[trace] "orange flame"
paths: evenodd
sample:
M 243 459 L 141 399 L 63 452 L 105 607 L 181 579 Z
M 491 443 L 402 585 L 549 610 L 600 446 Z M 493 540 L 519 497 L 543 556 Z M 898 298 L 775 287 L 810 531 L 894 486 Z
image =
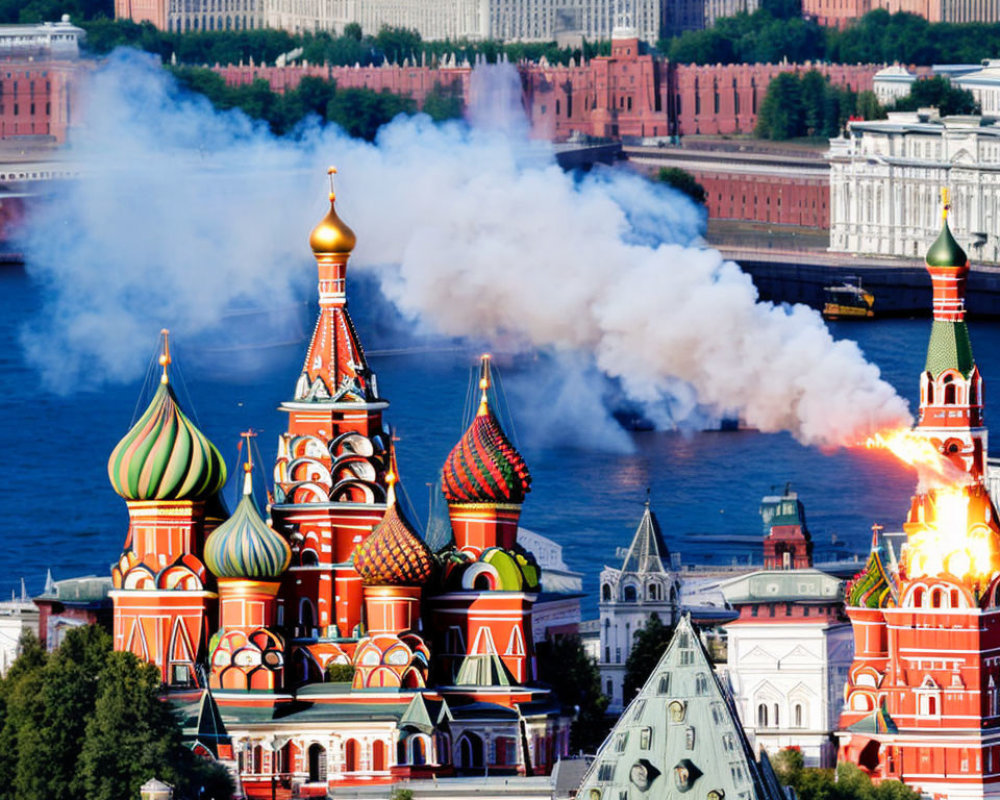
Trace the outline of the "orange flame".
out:
M 919 529 L 910 533 L 903 555 L 903 564 L 907 578 L 930 577 L 946 573 L 968 582 L 985 584 L 1000 567 L 1000 550 L 997 534 L 986 522 L 986 515 L 981 519 L 968 487 L 955 486 L 933 490 L 926 496 L 927 502 L 924 506 L 924 518 L 917 522 Z
M 911 429 L 903 428 L 889 432 L 873 434 L 865 443 L 868 448 L 886 449 L 905 463 L 916 468 L 922 480 L 931 480 L 934 484 L 947 486 L 966 485 L 972 482 L 972 478 L 942 454 L 938 448 L 925 436 Z
M 902 461 L 916 469 L 925 488 L 920 487 L 907 526 L 908 537 L 902 556 L 903 573 L 909 579 L 949 574 L 965 582 L 984 585 L 1000 567 L 1000 538 L 994 528 L 993 509 L 987 494 L 977 486 L 974 478 L 949 459 L 925 435 L 910 429 L 900 429 L 873 435 L 866 443 L 869 448 L 886 449 Z

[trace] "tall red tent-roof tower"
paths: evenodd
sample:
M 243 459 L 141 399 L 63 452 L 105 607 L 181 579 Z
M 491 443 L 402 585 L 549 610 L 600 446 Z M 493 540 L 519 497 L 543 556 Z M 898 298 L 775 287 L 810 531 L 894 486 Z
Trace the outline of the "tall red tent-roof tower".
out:
M 319 275 L 319 316 L 296 387 L 294 398 L 280 406 L 289 416 L 288 430 L 280 437 L 274 475 L 276 497 L 271 512 L 275 527 L 293 541 L 293 559 L 285 580 L 288 604 L 286 624 L 294 627 L 297 642 L 291 672 L 294 683 L 316 680 L 328 662 L 349 663 L 357 638 L 363 634 L 361 578 L 352 566 L 352 553 L 381 520 L 386 508 L 385 475 L 388 469 L 388 438 L 381 416 L 388 404 L 381 396 L 347 309 L 345 282 L 347 263 L 356 241 L 355 234 L 336 213 L 331 171 L 330 210 L 309 236 Z
M 876 525 L 871 553 L 865 567 L 847 588 L 847 611 L 854 629 L 855 655 L 849 674 L 839 735 L 841 759 L 857 763 L 877 780 L 893 777 L 934 796 L 972 798 L 1000 797 L 1000 658 L 1000 538 L 995 509 L 985 488 L 986 429 L 983 425 L 982 379 L 974 361 L 965 318 L 964 295 L 969 266 L 967 256 L 948 230 L 946 194 L 943 231 L 928 251 L 926 262 L 932 280 L 934 317 L 925 368 L 921 375 L 919 420 L 916 431 L 940 456 L 941 468 L 912 499 L 902 535 L 884 535 Z

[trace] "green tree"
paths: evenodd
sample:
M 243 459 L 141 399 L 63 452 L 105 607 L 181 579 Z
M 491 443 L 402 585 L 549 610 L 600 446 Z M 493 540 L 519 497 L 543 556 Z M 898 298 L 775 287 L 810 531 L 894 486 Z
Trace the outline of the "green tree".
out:
M 18 795 L 15 786 L 18 770 L 21 733 L 32 729 L 40 723 L 41 711 L 37 699 L 42 689 L 42 672 L 49 657 L 35 635 L 26 631 L 19 640 L 20 654 L 0 683 L 0 751 L 4 754 L 0 761 L 0 800 L 17 800 Z
M 450 119 L 459 119 L 463 117 L 465 109 L 461 83 L 457 80 L 447 85 L 436 83 L 426 97 L 423 104 L 422 111 L 430 116 L 434 121 L 438 122 Z
M 898 99 L 894 105 L 897 110 L 913 111 L 922 107 L 935 106 L 943 116 L 959 114 L 980 114 L 979 105 L 970 91 L 953 87 L 948 79 L 941 75 L 917 80 L 912 84 L 910 92 L 907 96 Z
M 656 181 L 667 185 L 683 193 L 689 197 L 696 203 L 704 205 L 708 196 L 703 186 L 697 182 L 693 175 L 685 170 L 675 167 L 661 167 L 655 177 Z
M 793 788 L 799 800 L 919 800 L 920 795 L 897 780 L 886 780 L 874 785 L 866 773 L 854 764 L 846 763 L 838 764 L 836 771 L 829 769 L 805 768 L 801 751 L 797 748 L 786 748 L 774 756 L 772 761 L 777 777 L 782 784 Z
M 623 695 L 626 705 L 643 686 L 662 656 L 673 636 L 674 626 L 664 624 L 657 613 L 653 612 L 648 619 L 645 626 L 635 631 L 633 645 L 626 661 Z
M 413 113 L 416 105 L 411 98 L 394 95 L 386 91 L 376 92 L 368 89 L 353 88 L 345 90 L 338 90 L 327 107 L 327 120 L 336 123 L 351 136 L 373 141 L 379 128 L 401 114 Z
M 856 115 L 866 120 L 872 120 L 885 119 L 887 114 L 885 109 L 879 102 L 874 92 L 870 90 L 866 90 L 858 93 L 855 107 Z
M 562 704 L 577 709 L 577 715 L 572 727 L 570 737 L 570 749 L 594 752 L 606 735 L 609 725 L 605 715 L 609 700 L 601 691 L 600 676 L 596 661 L 588 656 L 578 636 L 567 636 L 552 640 L 546 640 L 538 644 L 536 651 L 539 679 L 550 685 Z
M 100 627 L 87 625 L 70 630 L 62 644 L 41 669 L 41 688 L 35 699 L 38 706 L 31 714 L 38 724 L 20 730 L 18 736 L 18 760 L 14 786 L 19 797 L 52 800 L 73 800 L 82 794 L 77 775 L 77 759 L 89 715 L 93 713 L 96 697 L 97 679 L 112 648 L 110 636 Z
M 420 53 L 422 41 L 420 34 L 416 31 L 397 27 L 383 26 L 375 38 L 374 43 L 377 49 L 392 63 L 401 64 L 406 57 L 414 58 Z
M 343 36 L 360 42 L 362 39 L 362 28 L 360 24 L 356 22 L 346 23 L 344 30 Z
M 765 97 L 760 106 L 755 132 L 759 138 L 782 140 L 802 135 L 804 131 L 804 123 L 801 80 L 795 74 L 786 72 L 778 75 L 769 84 Z
M 142 783 L 155 777 L 175 785 L 179 797 L 228 798 L 232 791 L 225 770 L 196 756 L 182 743 L 180 729 L 168 705 L 160 699 L 160 671 L 154 666 L 141 662 L 131 653 L 111 652 L 98 679 L 96 703 L 88 722 L 78 761 L 79 778 L 87 800 L 120 800 L 137 797 Z

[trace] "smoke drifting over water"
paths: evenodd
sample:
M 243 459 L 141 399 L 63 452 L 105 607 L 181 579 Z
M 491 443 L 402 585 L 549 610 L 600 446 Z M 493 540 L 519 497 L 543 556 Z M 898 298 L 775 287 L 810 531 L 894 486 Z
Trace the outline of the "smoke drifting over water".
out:
M 338 208 L 360 237 L 350 269 L 377 268 L 385 294 L 424 331 L 545 351 L 575 376 L 559 412 L 589 417 L 600 406 L 594 371 L 616 380 L 631 401 L 664 426 L 714 413 L 729 413 L 764 431 L 788 430 L 802 442 L 829 446 L 852 443 L 875 430 L 909 424 L 907 407 L 851 341 L 834 342 L 816 311 L 759 303 L 749 276 L 700 243 L 701 211 L 677 194 L 620 170 L 601 170 L 577 180 L 558 169 L 548 146 L 528 142 L 518 133 L 503 134 L 454 123 L 436 127 L 426 118 L 399 119 L 383 129 L 375 146 L 349 139 L 333 129 L 305 126 L 296 141 L 275 139 L 237 113 L 217 114 L 203 99 L 181 94 L 168 75 L 142 56 L 120 52 L 92 80 L 84 130 L 71 153 L 87 171 L 35 220 L 27 254 L 30 270 L 49 290 L 43 314 L 22 339 L 49 386 L 67 391 L 87 383 L 133 378 L 143 369 L 156 330 L 166 324 L 183 340 L 207 339 L 235 307 L 290 307 L 315 281 L 305 243 L 309 228 L 324 212 L 326 164 L 338 164 Z M 505 82 L 514 68 L 504 65 L 488 69 Z M 594 391 L 573 409 L 570 398 Z

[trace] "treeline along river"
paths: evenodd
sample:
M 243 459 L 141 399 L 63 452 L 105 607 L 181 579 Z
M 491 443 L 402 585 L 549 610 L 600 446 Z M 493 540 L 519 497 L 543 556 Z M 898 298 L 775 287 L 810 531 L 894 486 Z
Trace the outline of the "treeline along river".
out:
M 543 357 L 500 355 L 499 362 L 517 442 L 535 479 L 522 516 L 522 524 L 562 544 L 567 565 L 584 574 L 585 614 L 595 611 L 597 577 L 603 565 L 616 563 L 615 549 L 628 544 L 649 488 L 669 546 L 686 563 L 726 564 L 760 558 L 760 543 L 745 540 L 762 532 L 757 509 L 762 496 L 790 481 L 806 505 L 809 525 L 820 557 L 865 552 L 873 521 L 899 529 L 916 477 L 882 454 L 861 450 L 826 453 L 799 445 L 787 435 L 700 431 L 628 434 L 631 448 L 611 447 L 584 416 L 567 410 L 581 394 L 602 389 L 584 384 L 565 395 L 566 414 L 554 398 L 558 386 Z M 0 431 L 2 521 L 0 551 L 0 591 L 6 596 L 25 579 L 30 593 L 40 593 L 47 568 L 58 579 L 87 574 L 106 574 L 122 549 L 127 527 L 126 503 L 110 489 L 106 468 L 108 455 L 134 419 L 143 382 L 84 391 L 68 385 L 60 395 L 44 389 L 35 368 L 26 362 L 19 340 L 20 331 L 38 315 L 43 293 L 22 268 L 1 270 Z M 401 479 L 419 525 L 426 524 L 431 487 L 446 456 L 461 432 L 475 350 L 443 345 L 415 351 L 405 326 L 385 323 L 390 311 L 373 286 L 357 280 L 351 284 L 351 310 L 378 376 L 380 392 L 392 402 L 386 416 L 396 431 Z M 269 475 L 277 436 L 286 422 L 277 405 L 290 397 L 300 369 L 314 306 L 304 305 L 296 335 L 277 337 L 279 341 L 229 347 L 225 341 L 194 348 L 176 340 L 175 384 L 183 404 L 226 457 L 232 476 L 240 430 L 255 427 L 264 464 L 260 476 Z M 931 322 L 925 318 L 834 324 L 834 336 L 853 338 L 914 407 Z M 1000 375 L 1000 321 L 972 322 L 974 352 L 986 379 L 987 421 L 1000 420 L 1000 389 L 992 393 L 990 379 Z M 153 356 L 161 321 L 151 319 L 149 345 Z M 233 480 L 225 491 L 232 508 L 235 490 Z

